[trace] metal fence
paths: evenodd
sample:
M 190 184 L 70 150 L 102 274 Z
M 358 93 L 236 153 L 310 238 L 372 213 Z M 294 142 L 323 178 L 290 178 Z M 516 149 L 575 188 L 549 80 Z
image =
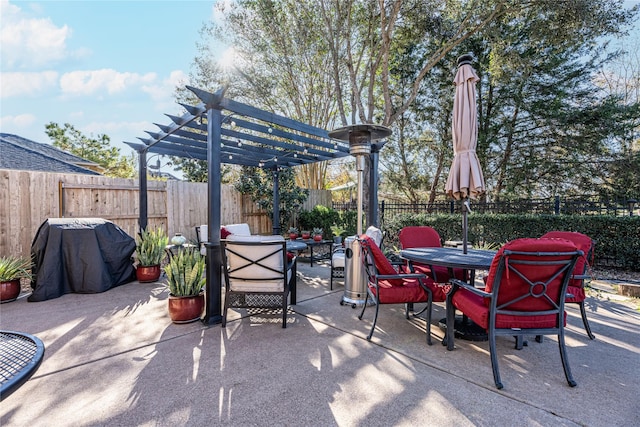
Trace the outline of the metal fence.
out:
M 540 214 L 595 215 L 604 215 L 619 216 L 632 214 L 638 203 L 636 199 L 604 199 L 596 196 L 584 197 L 563 197 L 557 196 L 552 198 L 542 199 L 524 199 L 495 202 L 471 202 L 471 208 L 474 212 L 491 214 Z M 433 214 L 451 214 L 460 211 L 462 205 L 458 202 L 448 201 L 429 203 L 399 203 L 382 201 L 379 206 L 379 211 L 381 220 L 393 218 L 398 215 L 409 213 L 416 214 L 420 213 Z M 355 201 L 345 203 L 332 203 L 333 208 L 338 211 L 353 210 L 358 209 Z

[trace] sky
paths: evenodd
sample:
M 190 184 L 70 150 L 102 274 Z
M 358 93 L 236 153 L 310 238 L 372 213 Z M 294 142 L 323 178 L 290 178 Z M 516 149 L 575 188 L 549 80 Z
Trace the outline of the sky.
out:
M 175 86 L 187 84 L 192 62 L 197 55 L 196 43 L 201 41 L 200 30 L 204 23 L 216 18 L 214 8 L 215 0 L 181 1 L 18 1 L 0 0 L 0 56 L 1 60 L 0 89 L 0 132 L 14 134 L 42 143 L 51 143 L 45 132 L 46 123 L 70 124 L 87 136 L 109 135 L 112 145 L 120 149 L 121 155 L 129 155 L 133 150 L 122 142 L 139 142 L 138 137 L 147 138 L 145 131 L 159 131 L 153 123 L 169 124 L 170 120 L 164 114 L 182 114 L 181 107 L 174 102 Z M 626 0 L 623 7 L 630 7 L 640 0 Z M 225 48 L 220 46 L 217 53 L 222 57 Z M 171 172 L 173 168 L 163 167 L 164 171 Z
M 182 114 L 181 107 L 174 101 L 175 86 L 188 83 L 188 75 L 197 52 L 196 43 L 201 40 L 200 31 L 204 23 L 215 18 L 213 1 L 16 1 L 0 0 L 1 51 L 0 130 L 42 143 L 51 143 L 44 130 L 47 123 L 70 124 L 87 136 L 109 135 L 112 145 L 120 149 L 121 155 L 129 155 L 133 150 L 122 142 L 139 142 L 138 137 L 148 137 L 145 131 L 159 131 L 153 123 L 167 124 L 171 121 L 165 114 Z

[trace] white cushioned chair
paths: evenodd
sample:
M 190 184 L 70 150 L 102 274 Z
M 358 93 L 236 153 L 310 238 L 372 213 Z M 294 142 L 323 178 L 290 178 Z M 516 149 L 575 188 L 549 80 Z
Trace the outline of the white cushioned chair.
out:
M 291 293 L 291 304 L 295 304 L 296 289 L 297 263 L 296 257 L 287 253 L 286 242 L 282 236 L 246 236 L 231 234 L 225 239 L 221 240 L 225 286 L 226 287 L 222 327 L 226 325 L 228 308 L 281 308 L 283 313 L 283 322 L 282 327 L 286 329 L 286 318 L 289 294 Z

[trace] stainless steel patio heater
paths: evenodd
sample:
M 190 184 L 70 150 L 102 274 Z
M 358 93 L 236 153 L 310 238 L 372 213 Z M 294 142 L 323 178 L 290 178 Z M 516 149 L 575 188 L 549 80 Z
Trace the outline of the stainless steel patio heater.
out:
M 363 233 L 363 193 L 364 173 L 367 159 L 371 153 L 371 142 L 388 137 L 391 133 L 390 129 L 383 126 L 368 124 L 359 124 L 336 129 L 328 133 L 331 138 L 349 141 L 350 154 L 356 158 L 357 182 L 357 235 L 345 238 L 345 291 L 340 305 L 351 304 L 353 308 L 366 302 L 366 273 L 362 264 L 360 247 L 357 237 Z M 377 184 L 374 188 L 369 188 L 370 192 L 377 192 Z M 377 178 L 370 180 L 377 183 Z M 377 171 L 377 167 L 372 169 Z M 370 217 L 373 212 L 369 212 Z

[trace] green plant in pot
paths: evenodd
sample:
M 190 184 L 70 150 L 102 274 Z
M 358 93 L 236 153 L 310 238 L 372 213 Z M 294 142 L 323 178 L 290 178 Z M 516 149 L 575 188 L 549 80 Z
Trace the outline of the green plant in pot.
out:
M 313 239 L 316 241 L 321 241 L 323 237 L 323 229 L 321 228 L 315 227 L 317 228 L 313 228 Z
M 2 303 L 16 300 L 20 293 L 21 287 L 20 280 L 23 278 L 31 279 L 31 275 L 30 271 L 31 267 L 31 260 L 23 257 L 9 256 L 0 258 L 0 301 Z
M 343 239 L 346 234 L 346 229 L 343 227 L 338 225 L 334 225 L 330 227 L 333 235 L 334 241 L 334 243 L 339 244 L 341 244 Z
M 163 229 L 158 228 L 155 230 L 143 230 L 137 238 L 137 243 L 136 252 L 138 263 L 136 270 L 136 274 L 138 282 L 150 282 L 157 281 L 161 272 L 160 265 L 164 259 L 165 255 L 165 249 L 168 243 L 168 238 Z
M 169 314 L 171 319 L 174 323 L 185 323 L 197 320 L 201 317 L 204 306 L 204 294 L 202 290 L 205 285 L 206 279 L 204 272 L 206 263 L 204 258 L 197 249 L 188 248 L 179 252 L 177 255 L 170 257 L 168 264 L 164 268 L 170 293 L 168 303 Z

